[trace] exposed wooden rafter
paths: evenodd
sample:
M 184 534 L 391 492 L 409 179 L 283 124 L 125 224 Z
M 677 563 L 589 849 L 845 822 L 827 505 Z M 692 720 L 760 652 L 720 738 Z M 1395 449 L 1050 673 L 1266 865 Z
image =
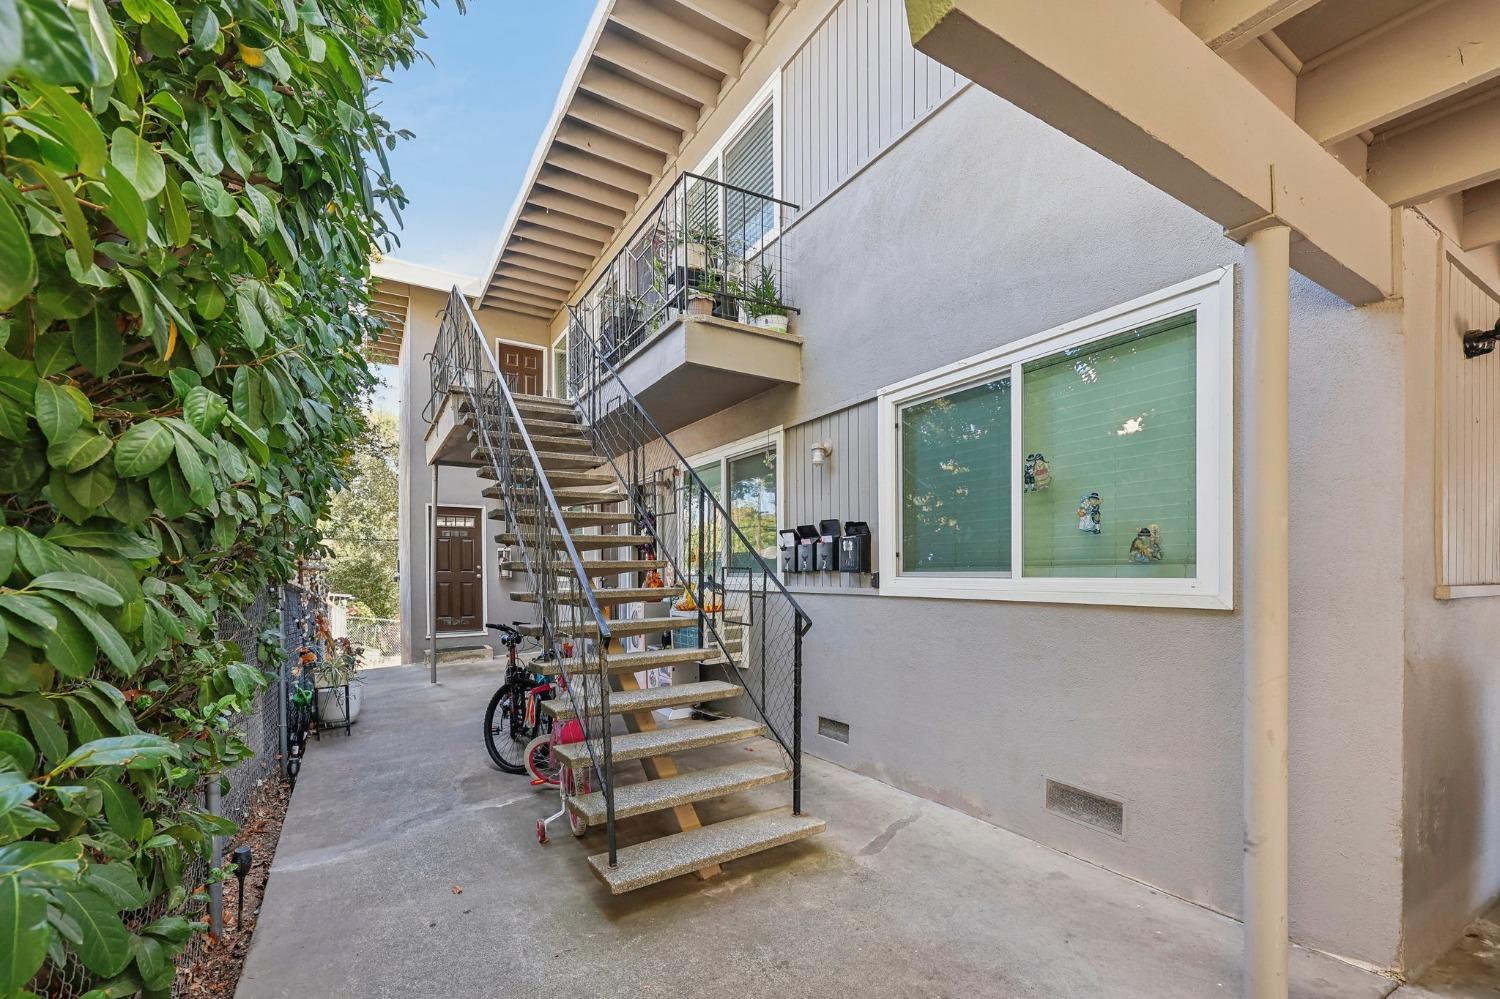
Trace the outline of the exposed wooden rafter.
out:
M 1215 50 L 1228 50 L 1252 41 L 1317 4 L 1320 0 L 1181 0 L 1181 21 Z

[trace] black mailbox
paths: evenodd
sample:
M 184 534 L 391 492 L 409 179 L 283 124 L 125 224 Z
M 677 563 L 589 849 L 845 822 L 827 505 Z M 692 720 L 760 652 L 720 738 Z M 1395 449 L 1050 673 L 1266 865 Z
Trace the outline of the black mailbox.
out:
M 843 572 L 858 573 L 867 573 L 871 571 L 871 537 L 867 522 L 846 522 L 844 526 L 844 534 L 839 540 L 839 570 Z
M 798 540 L 796 560 L 796 572 L 814 572 L 815 550 L 818 539 L 818 530 L 810 525 L 799 525 L 796 529 Z
M 837 549 L 840 536 L 840 522 L 836 519 L 826 519 L 819 522 L 819 533 L 816 549 L 814 567 L 816 571 L 838 571 L 839 558 Z
M 798 542 L 798 536 L 796 531 L 792 529 L 782 529 L 778 531 L 779 543 L 780 569 L 783 574 L 796 573 L 796 558 Z

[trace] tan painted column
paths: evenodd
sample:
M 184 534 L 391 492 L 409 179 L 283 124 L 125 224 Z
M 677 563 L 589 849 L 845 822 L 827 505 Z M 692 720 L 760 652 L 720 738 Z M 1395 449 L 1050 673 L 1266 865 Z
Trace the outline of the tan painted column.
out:
M 1244 887 L 1245 959 L 1244 996 L 1248 999 L 1286 999 L 1288 946 L 1288 519 L 1289 227 L 1277 223 L 1249 235 L 1244 287 L 1245 400 L 1243 413 L 1245 445 L 1244 494 L 1245 635 L 1244 720 Z

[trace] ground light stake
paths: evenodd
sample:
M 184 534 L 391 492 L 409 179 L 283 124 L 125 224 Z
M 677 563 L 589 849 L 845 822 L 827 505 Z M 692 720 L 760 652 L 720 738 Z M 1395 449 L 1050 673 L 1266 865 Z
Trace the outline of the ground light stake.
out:
M 245 891 L 245 880 L 251 869 L 253 857 L 252 848 L 246 844 L 236 848 L 232 855 L 233 871 L 238 883 L 236 929 L 242 928 Z

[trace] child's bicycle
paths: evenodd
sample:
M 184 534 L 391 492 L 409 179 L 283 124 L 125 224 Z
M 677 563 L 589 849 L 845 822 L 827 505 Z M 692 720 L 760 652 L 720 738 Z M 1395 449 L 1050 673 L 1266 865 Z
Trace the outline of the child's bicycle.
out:
M 588 829 L 587 820 L 568 808 L 568 797 L 589 793 L 591 788 L 589 770 L 577 770 L 566 765 L 556 752 L 555 746 L 585 741 L 586 735 L 582 723 L 575 718 L 562 723 L 550 725 L 529 743 L 524 756 L 526 768 L 532 779 L 533 786 L 554 786 L 559 789 L 560 807 L 556 813 L 537 821 L 536 830 L 538 843 L 545 844 L 549 841 L 546 827 L 566 816 L 572 835 L 582 837 Z M 566 679 L 559 674 L 555 685 L 548 684 L 545 694 L 532 693 L 539 697 L 567 697 Z M 535 709 L 541 713 L 539 700 Z

